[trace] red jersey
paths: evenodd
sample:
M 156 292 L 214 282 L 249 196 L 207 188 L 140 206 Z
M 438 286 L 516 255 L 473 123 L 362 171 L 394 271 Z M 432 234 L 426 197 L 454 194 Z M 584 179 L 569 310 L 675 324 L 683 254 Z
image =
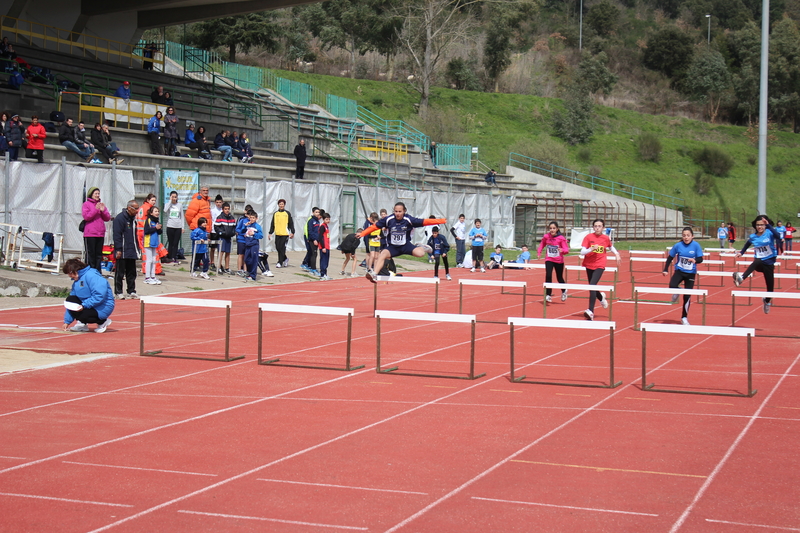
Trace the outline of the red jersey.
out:
M 318 241 L 319 245 L 319 249 L 330 250 L 330 232 L 327 224 L 322 223 L 319 227 L 319 237 Z
M 606 267 L 607 259 L 606 255 L 612 246 L 610 239 L 607 235 L 603 234 L 598 236 L 593 231 L 583 239 L 582 248 L 591 248 L 593 244 L 598 246 L 597 251 L 591 251 L 584 256 L 583 261 L 583 267 L 593 270 Z

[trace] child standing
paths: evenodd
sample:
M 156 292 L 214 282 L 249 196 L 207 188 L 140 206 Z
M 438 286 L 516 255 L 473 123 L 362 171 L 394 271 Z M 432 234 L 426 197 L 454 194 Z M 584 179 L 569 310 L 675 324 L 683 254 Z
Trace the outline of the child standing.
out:
M 245 207 L 244 213 L 237 221 L 236 225 L 237 247 L 237 274 L 244 277 L 246 275 L 245 270 L 245 261 L 244 263 L 245 247 L 244 243 L 245 237 L 244 233 L 245 231 L 245 225 L 249 219 L 247 214 L 252 210 L 252 206 L 248 203 Z
M 498 269 L 503 268 L 503 259 L 502 248 L 500 245 L 496 245 L 494 252 L 490 256 L 490 262 L 487 267 L 489 270 L 494 269 Z
M 727 227 L 728 231 L 728 244 L 729 242 L 728 248 L 733 250 L 736 240 L 736 230 L 733 222 L 729 222 Z
M 797 230 L 792 226 L 791 221 L 787 221 L 786 227 L 785 238 L 786 251 L 793 251 L 793 233 Z
M 728 238 L 728 230 L 725 222 L 721 222 L 719 229 L 718 227 L 717 237 L 720 244 L 720 248 L 725 248 L 725 244 Z
M 251 210 L 247 213 L 248 221 L 244 225 L 244 261 L 247 271 L 247 275 L 245 278 L 245 282 L 249 280 L 256 280 L 259 260 L 259 240 L 263 238 L 263 232 L 261 226 L 257 223 L 258 217 L 256 211 Z
M 368 252 L 368 256 L 366 262 L 366 266 L 367 270 L 371 270 L 380 253 L 382 248 L 381 241 L 382 229 L 376 229 L 375 231 L 371 232 L 367 240 Z M 378 221 L 378 217 L 377 213 L 373 212 L 368 216 L 372 226 Z
M 207 273 L 209 269 L 208 246 L 208 242 L 207 221 L 205 217 L 199 217 L 196 229 L 192 231 L 191 236 L 193 247 L 194 258 L 191 277 L 195 278 L 199 277 L 197 272 L 202 262 L 202 271 L 199 276 L 205 279 L 210 279 Z
M 321 216 L 322 222 L 319 227 L 319 240 L 318 238 L 320 253 L 320 281 L 325 281 L 333 279 L 327 275 L 327 270 L 330 258 L 330 232 L 329 228 L 330 220 L 330 214 L 326 213 L 322 213 Z
M 433 226 L 431 232 L 431 237 L 428 239 L 427 244 L 432 250 L 432 255 L 434 258 L 434 279 L 439 279 L 438 272 L 439 269 L 440 257 L 443 262 L 447 281 L 452 279 L 449 273 L 449 265 L 447 256 L 450 246 L 446 238 L 439 233 L 439 226 Z
M 471 249 L 472 253 L 473 267 L 471 268 L 471 272 L 475 272 L 479 265 L 481 272 L 485 272 L 484 251 L 484 244 L 488 237 L 486 230 L 481 227 L 482 223 L 480 219 L 476 218 L 474 221 L 474 227 L 470 231 L 468 236 L 472 243 Z
M 232 244 L 232 239 L 236 234 L 236 221 L 231 213 L 230 205 L 227 201 L 222 204 L 222 211 L 215 220 L 214 227 L 215 232 L 219 237 L 220 262 L 219 273 L 224 273 L 231 274 L 229 267 Z
M 145 255 L 145 284 L 160 285 L 161 281 L 156 278 L 155 267 L 157 259 L 157 249 L 160 243 L 160 236 L 162 233 L 162 226 L 159 220 L 159 208 L 153 205 L 144 223 L 144 231 L 143 244 Z

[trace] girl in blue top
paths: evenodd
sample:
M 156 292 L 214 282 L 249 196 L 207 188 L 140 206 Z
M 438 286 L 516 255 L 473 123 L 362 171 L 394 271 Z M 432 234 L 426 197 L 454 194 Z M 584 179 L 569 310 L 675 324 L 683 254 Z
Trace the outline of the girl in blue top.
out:
M 669 284 L 669 288 L 679 288 L 682 281 L 685 289 L 693 289 L 697 270 L 696 265 L 703 262 L 703 251 L 699 244 L 693 241 L 693 230 L 689 227 L 685 227 L 682 231 L 682 240 L 675 244 L 670 251 L 664 266 L 662 274 L 667 277 L 670 264 L 675 260 L 675 268 Z M 689 325 L 688 315 L 691 299 L 690 295 L 683 295 L 682 317 L 681 321 L 683 325 Z M 672 297 L 673 302 L 677 301 L 679 295 L 675 293 Z
M 774 292 L 774 266 L 777 256 L 777 251 L 780 235 L 772 225 L 772 221 L 765 215 L 760 215 L 751 223 L 757 232 L 750 235 L 742 250 L 736 253 L 736 258 L 741 257 L 751 245 L 754 247 L 755 259 L 748 267 L 743 274 L 735 273 L 733 275 L 735 285 L 739 286 L 753 271 L 758 271 L 763 273 L 768 292 Z M 763 312 L 768 315 L 771 305 L 771 298 L 763 298 Z

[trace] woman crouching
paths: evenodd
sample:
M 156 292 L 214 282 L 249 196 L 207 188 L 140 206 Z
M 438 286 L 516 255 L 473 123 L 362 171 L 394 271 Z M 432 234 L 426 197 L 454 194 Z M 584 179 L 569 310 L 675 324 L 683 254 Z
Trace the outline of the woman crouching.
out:
M 112 322 L 110 318 L 115 306 L 113 292 L 108 282 L 98 271 L 76 258 L 72 258 L 66 261 L 62 269 L 73 281 L 72 289 L 64 304 L 66 308 L 63 327 L 64 331 L 83 332 L 90 331 L 88 324 L 97 324 L 96 333 L 103 333 Z M 69 327 L 74 321 L 75 325 Z

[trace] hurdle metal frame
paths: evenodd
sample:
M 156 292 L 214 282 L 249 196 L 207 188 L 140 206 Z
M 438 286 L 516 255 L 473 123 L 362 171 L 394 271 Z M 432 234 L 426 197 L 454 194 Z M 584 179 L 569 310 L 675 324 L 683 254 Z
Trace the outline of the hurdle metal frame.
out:
M 501 287 L 501 294 L 519 294 L 517 293 L 507 293 L 503 292 L 506 287 L 514 287 L 523 289 L 522 296 L 522 316 L 525 317 L 526 311 L 527 287 L 527 282 L 513 281 L 479 280 L 473 279 L 459 279 L 459 314 L 463 314 L 463 289 L 464 285 L 485 287 Z M 477 322 L 486 323 L 500 323 L 505 324 L 505 321 L 476 320 Z
M 736 317 L 736 306 L 735 301 L 737 296 L 748 298 L 748 306 L 752 298 L 760 298 L 783 299 L 800 300 L 800 293 L 771 292 L 763 291 L 731 291 L 732 305 L 732 314 L 731 327 L 735 327 Z M 759 337 L 782 338 L 800 338 L 798 335 L 772 335 L 760 333 Z M 783 305 L 785 306 L 776 306 L 773 304 L 774 307 L 793 308 L 798 308 L 799 306 Z
M 153 296 L 140 297 L 140 356 L 153 357 L 200 360 L 220 362 L 229 362 L 244 359 L 245 355 L 234 357 L 230 357 L 230 318 L 232 301 L 222 300 L 201 300 L 185 298 L 177 298 Z M 185 356 L 164 354 L 162 350 L 153 350 L 145 352 L 144 347 L 144 338 L 145 312 L 146 304 L 161 305 L 175 305 L 187 307 L 197 307 L 226 309 L 225 328 L 225 357 L 221 359 L 217 358 L 194 356 Z M 198 304 L 202 301 L 202 305 Z
M 634 323 L 633 327 L 634 331 L 640 331 L 638 317 L 639 293 L 652 294 L 673 294 L 694 296 L 698 296 L 698 303 L 702 303 L 702 325 L 705 326 L 706 320 L 706 305 L 708 290 L 696 289 L 675 288 L 663 287 L 643 287 L 633 286 L 634 306 Z M 700 302 L 700 296 L 703 296 L 702 302 Z M 675 303 L 670 301 L 670 304 Z
M 604 292 L 609 292 L 608 300 L 609 304 L 608 310 L 609 312 L 609 320 L 613 320 L 613 304 L 615 292 L 614 286 L 604 285 L 574 284 L 567 283 L 563 284 L 559 283 L 544 283 L 543 285 L 543 318 L 546 318 L 547 306 L 546 295 L 547 289 L 566 289 L 567 291 L 576 290 Z
M 569 281 L 568 274 L 571 271 L 578 271 L 578 276 L 577 281 L 589 281 L 585 280 L 581 277 L 583 272 L 585 271 L 585 267 L 581 266 L 569 265 L 565 265 L 565 280 L 568 284 Z M 606 272 L 613 272 L 614 274 L 613 284 L 615 291 L 619 278 L 619 267 L 607 267 L 603 270 Z
M 622 385 L 622 381 L 615 381 L 614 370 L 614 340 L 615 322 L 607 321 L 596 321 L 586 322 L 562 319 L 538 319 L 519 317 L 509 317 L 508 322 L 510 329 L 510 380 L 515 383 L 554 385 L 590 388 L 599 388 L 612 389 Z M 526 380 L 526 375 L 515 377 L 515 325 L 526 327 L 562 328 L 571 329 L 609 330 L 609 366 L 610 372 L 608 385 L 595 385 L 583 383 Z
M 659 263 L 663 265 L 667 260 L 664 258 L 637 257 L 629 257 L 629 269 L 631 276 L 632 281 L 634 272 L 652 274 L 660 274 L 662 270 L 657 271 L 659 272 L 647 271 L 635 270 L 633 262 L 652 263 Z M 670 269 L 674 266 L 671 264 Z
M 366 365 L 351 366 L 352 324 L 354 313 L 354 308 L 345 308 L 267 303 L 259 303 L 258 308 L 259 312 L 258 323 L 258 365 L 271 366 L 276 366 L 343 371 L 351 371 L 363 368 Z M 346 360 L 344 368 L 294 363 L 279 363 L 280 357 L 271 358 L 267 360 L 263 359 L 263 315 L 265 311 L 270 312 L 325 315 L 330 316 L 347 316 L 347 329 Z
M 752 397 L 758 392 L 752 388 L 752 339 L 755 335 L 755 329 L 751 328 L 722 327 L 710 326 L 688 326 L 672 324 L 651 323 L 643 322 L 641 326 L 642 336 L 642 368 L 641 389 L 645 391 L 714 396 L 739 397 Z M 647 330 L 655 332 L 729 336 L 742 337 L 747 336 L 747 394 L 742 394 L 704 391 L 655 388 L 655 383 L 647 384 L 646 353 Z
M 434 308 L 434 312 L 438 313 L 439 286 L 440 280 L 429 278 L 398 276 L 376 276 L 374 285 L 373 302 L 373 312 L 377 311 L 378 295 L 378 284 L 381 282 L 417 283 L 422 284 L 435 284 Z
M 476 375 L 474 370 L 475 356 L 475 341 L 476 319 L 475 315 L 463 315 L 459 314 L 407 312 L 383 310 L 376 310 L 374 314 L 376 321 L 376 334 L 377 350 L 376 373 L 423 377 L 429 377 L 466 380 L 474 380 L 483 377 L 486 373 Z M 471 324 L 470 351 L 470 360 L 469 375 L 465 377 L 451 375 L 405 372 L 398 372 L 399 367 L 395 366 L 385 369 L 381 368 L 381 318 L 392 319 L 434 322 L 467 323 Z

